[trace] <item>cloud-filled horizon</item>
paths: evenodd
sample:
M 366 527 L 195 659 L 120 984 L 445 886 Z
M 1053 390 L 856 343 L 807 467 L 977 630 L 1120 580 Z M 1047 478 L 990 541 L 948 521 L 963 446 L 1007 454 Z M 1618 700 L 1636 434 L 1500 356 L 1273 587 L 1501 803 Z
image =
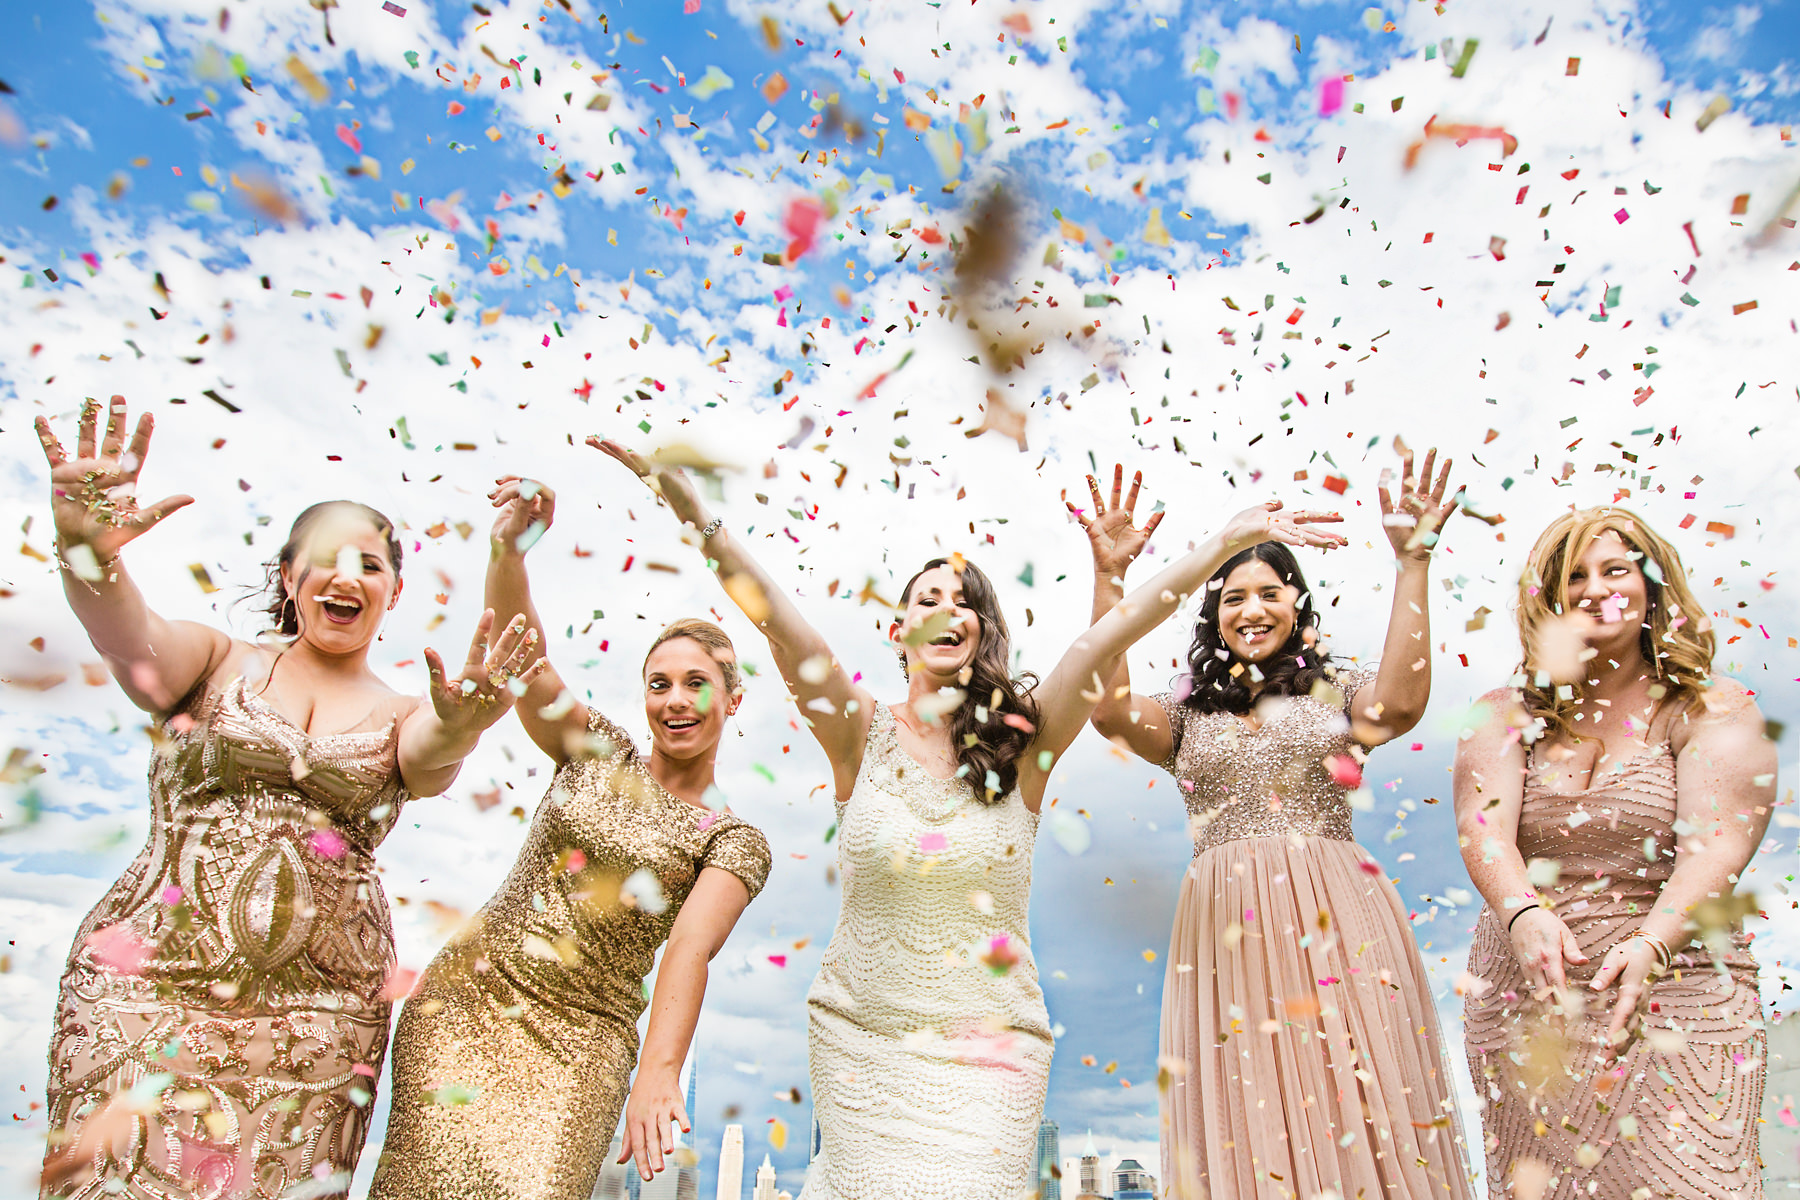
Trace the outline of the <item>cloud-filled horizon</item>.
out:
M 1800 520 L 1793 406 L 1800 402 L 1796 8 L 1590 2 L 1101 6 L 1081 0 L 778 8 L 735 0 L 663 5 L 124 0 L 16 10 L 0 74 L 0 513 L 22 545 L 0 574 L 0 740 L 15 757 L 0 780 L 0 1079 L 18 1107 L 0 1138 L 0 1194 L 28 1193 L 42 1152 L 44 1060 L 57 981 L 75 926 L 144 840 L 145 719 L 104 679 L 51 569 L 46 474 L 30 421 L 44 414 L 69 438 L 82 398 L 119 393 L 158 421 L 142 489 L 197 499 L 126 552 L 132 573 L 160 612 L 256 632 L 247 590 L 307 502 L 349 495 L 389 512 L 407 540 L 406 591 L 371 662 L 397 689 L 423 691 L 422 647 L 458 652 L 478 616 L 492 479 L 523 472 L 558 487 L 559 520 L 529 558 L 558 668 L 599 707 L 643 738 L 637 669 L 653 631 L 677 615 L 719 615 L 756 673 L 720 756 L 720 786 L 773 845 L 775 872 L 719 957 L 698 1034 L 703 1195 L 724 1122 L 744 1124 L 747 1165 L 768 1154 L 797 1193 L 808 1127 L 804 994 L 836 915 L 827 766 L 786 700 L 769 653 L 650 494 L 582 438 L 688 448 L 719 465 L 714 505 L 880 699 L 901 695 L 882 604 L 927 556 L 959 550 L 996 579 L 1022 667 L 1044 673 L 1088 623 L 1090 560 L 1060 498 L 1121 461 L 1168 515 L 1132 580 L 1144 579 L 1253 501 L 1342 509 L 1349 548 L 1303 556 L 1335 654 L 1371 662 L 1380 651 L 1393 575 L 1373 496 L 1399 439 L 1448 453 L 1478 519 L 1456 518 L 1432 567 L 1433 702 L 1417 730 L 1373 754 L 1357 835 L 1399 883 L 1457 1048 L 1456 980 L 1479 905 L 1457 855 L 1446 772 L 1469 704 L 1517 665 L 1512 595 L 1532 537 L 1570 505 L 1626 504 L 1675 541 L 1722 634 L 1717 666 L 1755 689 L 1770 718 L 1792 727 L 1800 665 L 1786 529 Z M 1060 766 L 1046 803 L 1079 811 L 1093 844 L 1073 855 L 1046 832 L 1036 847 L 1032 939 L 1059 1039 L 1048 1108 L 1071 1158 L 1087 1134 L 1155 1168 L 1157 1010 L 1177 883 L 1192 850 L 1176 785 L 1086 732 Z M 508 869 L 551 771 L 511 720 L 493 730 L 445 797 L 414 802 L 380 852 L 405 966 L 423 967 L 445 936 L 445 912 L 473 913 Z M 1785 906 L 1798 820 L 1784 807 L 1746 881 L 1772 915 Z M 1140 689 L 1177 676 L 1191 626 L 1177 618 L 1136 647 L 1130 665 Z M 1781 921 L 1756 922 L 1767 1006 L 1777 1011 L 1800 940 Z M 990 293 L 957 283 L 957 250 L 1006 233 L 1019 250 Z M 997 186 L 1015 205 L 1002 229 L 971 216 Z M 1795 738 L 1782 734 L 1783 803 L 1790 801 Z M 357 1192 L 379 1151 L 386 1080 Z

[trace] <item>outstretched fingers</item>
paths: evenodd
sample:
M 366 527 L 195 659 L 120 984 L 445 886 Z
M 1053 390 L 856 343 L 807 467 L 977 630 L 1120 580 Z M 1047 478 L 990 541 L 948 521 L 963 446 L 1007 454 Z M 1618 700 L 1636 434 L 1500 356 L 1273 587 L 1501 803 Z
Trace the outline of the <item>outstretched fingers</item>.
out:
M 100 406 L 98 401 L 89 398 L 84 404 L 78 426 L 78 437 L 77 458 L 87 460 L 96 457 L 97 438 L 96 427 Z
M 633 451 L 619 443 L 596 435 L 591 435 L 585 439 L 585 444 L 602 451 L 631 470 L 641 478 L 646 477 L 651 473 L 648 461 Z
M 491 632 L 495 618 L 494 610 L 489 608 L 484 610 L 477 624 L 462 675 L 464 679 L 480 679 L 487 655 Z
M 53 432 L 46 417 L 38 416 L 33 423 L 49 465 L 53 469 L 64 464 L 68 461 L 67 453 Z
M 122 465 L 125 475 L 134 478 L 141 469 L 147 454 L 154 429 L 154 419 L 151 413 L 143 413 L 138 420 L 126 455 L 126 460 Z
M 1139 495 L 1143 478 L 1141 470 L 1134 473 L 1129 492 L 1124 502 L 1125 509 L 1128 515 L 1134 515 L 1136 505 Z M 1115 494 L 1117 490 L 1117 480 L 1115 480 Z
M 1143 535 L 1147 541 L 1158 527 L 1166 514 L 1166 510 L 1159 510 L 1152 513 L 1143 528 Z
M 107 408 L 106 426 L 100 449 L 101 456 L 105 458 L 116 458 L 123 448 L 126 434 L 127 415 L 125 399 L 122 395 L 113 395 Z
M 1115 469 L 1110 496 L 1111 507 L 1115 509 L 1120 507 L 1123 477 L 1122 463 L 1115 464 Z M 1135 498 L 1136 490 L 1134 486 L 1133 494 Z M 1131 507 L 1127 504 L 1127 508 Z
M 195 502 L 194 497 L 183 494 L 177 494 L 158 501 L 146 507 L 139 507 L 130 519 L 130 525 L 139 532 L 148 531 L 174 512 Z

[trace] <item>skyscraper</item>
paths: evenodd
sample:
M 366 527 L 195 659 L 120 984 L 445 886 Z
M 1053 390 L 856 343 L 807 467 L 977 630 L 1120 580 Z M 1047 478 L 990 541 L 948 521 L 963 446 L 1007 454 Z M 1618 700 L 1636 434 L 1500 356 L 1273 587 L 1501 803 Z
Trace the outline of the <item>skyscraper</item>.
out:
M 1055 1122 L 1045 1119 L 1040 1122 L 1037 1135 L 1037 1185 L 1039 1200 L 1062 1200 L 1060 1173 L 1059 1128 Z
M 1125 1158 L 1112 1171 L 1113 1189 L 1113 1200 L 1154 1200 L 1156 1180 L 1136 1159 Z
M 1099 1154 L 1090 1129 L 1080 1157 L 1079 1180 L 1080 1195 L 1078 1199 L 1103 1196 L 1102 1171 Z
M 752 1200 L 777 1200 L 778 1193 L 776 1184 L 777 1174 L 771 1163 L 769 1155 L 765 1153 L 764 1163 L 756 1170 L 755 1185 Z
M 722 1137 L 717 1176 L 716 1200 L 742 1200 L 743 1168 L 743 1127 L 738 1124 L 730 1124 L 725 1127 Z

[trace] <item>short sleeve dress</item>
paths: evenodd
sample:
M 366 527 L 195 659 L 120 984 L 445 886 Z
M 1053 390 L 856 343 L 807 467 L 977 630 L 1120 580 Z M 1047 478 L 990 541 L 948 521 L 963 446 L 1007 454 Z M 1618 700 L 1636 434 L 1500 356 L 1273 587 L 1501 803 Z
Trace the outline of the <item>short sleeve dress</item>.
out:
M 1162 1179 L 1173 1198 L 1231 1200 L 1328 1194 L 1402 1200 L 1472 1196 L 1449 1071 L 1427 976 L 1400 897 L 1378 864 L 1353 840 L 1348 788 L 1356 746 L 1346 714 L 1350 700 L 1375 674 L 1367 668 L 1340 673 L 1335 686 L 1267 705 L 1259 728 L 1230 713 L 1201 714 L 1167 694 L 1156 697 L 1170 725 L 1172 749 L 1162 766 L 1180 782 L 1196 849 L 1181 884 L 1167 962 L 1161 1023 L 1161 1054 L 1186 1068 L 1174 1077 L 1163 1106 Z
M 371 1200 L 588 1200 L 627 1096 L 639 1046 L 636 1022 L 647 1005 L 644 981 L 701 869 L 715 866 L 740 878 L 754 898 L 767 879 L 771 854 L 762 832 L 727 812 L 709 812 L 671 795 L 655 781 L 628 734 L 596 711 L 588 723 L 596 754 L 569 760 L 557 771 L 512 872 L 468 928 L 435 956 L 404 1006 L 395 1033 L 391 1117 Z

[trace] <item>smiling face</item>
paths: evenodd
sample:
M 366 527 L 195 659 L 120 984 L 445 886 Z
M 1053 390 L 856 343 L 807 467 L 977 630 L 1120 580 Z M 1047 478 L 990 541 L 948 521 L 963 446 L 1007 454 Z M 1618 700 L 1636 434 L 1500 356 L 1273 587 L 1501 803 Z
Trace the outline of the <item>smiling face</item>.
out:
M 1602 656 L 1623 664 L 1629 657 L 1641 657 L 1640 633 L 1649 604 L 1649 583 L 1640 566 L 1640 560 L 1617 533 L 1608 529 L 1590 540 L 1570 570 L 1566 590 L 1565 611 L 1577 618 L 1576 628 L 1587 645 L 1600 651 Z
M 1295 630 L 1300 589 L 1282 581 L 1280 575 L 1267 563 L 1252 557 L 1232 570 L 1224 581 L 1219 600 L 1218 617 L 1220 635 L 1225 646 L 1235 658 L 1246 663 L 1259 663 L 1271 659 L 1285 646 Z
M 397 599 L 402 587 L 390 557 L 387 534 L 362 515 L 349 508 L 322 515 L 291 562 L 281 568 L 282 581 L 297 618 L 300 641 L 325 654 L 338 655 L 363 652 L 375 638 L 385 615 Z
M 652 650 L 645 663 L 645 711 L 656 751 L 665 758 L 686 761 L 716 749 L 727 718 L 736 710 L 741 698 L 728 689 L 724 668 L 708 649 L 690 637 L 676 636 L 661 643 Z
M 975 662 L 982 636 L 981 622 L 975 609 L 968 604 L 961 577 L 950 565 L 940 565 L 923 571 L 911 584 L 900 619 L 890 626 L 889 636 L 905 655 L 908 673 L 951 683 Z M 924 629 L 932 635 L 914 645 L 906 644 L 910 636 Z

